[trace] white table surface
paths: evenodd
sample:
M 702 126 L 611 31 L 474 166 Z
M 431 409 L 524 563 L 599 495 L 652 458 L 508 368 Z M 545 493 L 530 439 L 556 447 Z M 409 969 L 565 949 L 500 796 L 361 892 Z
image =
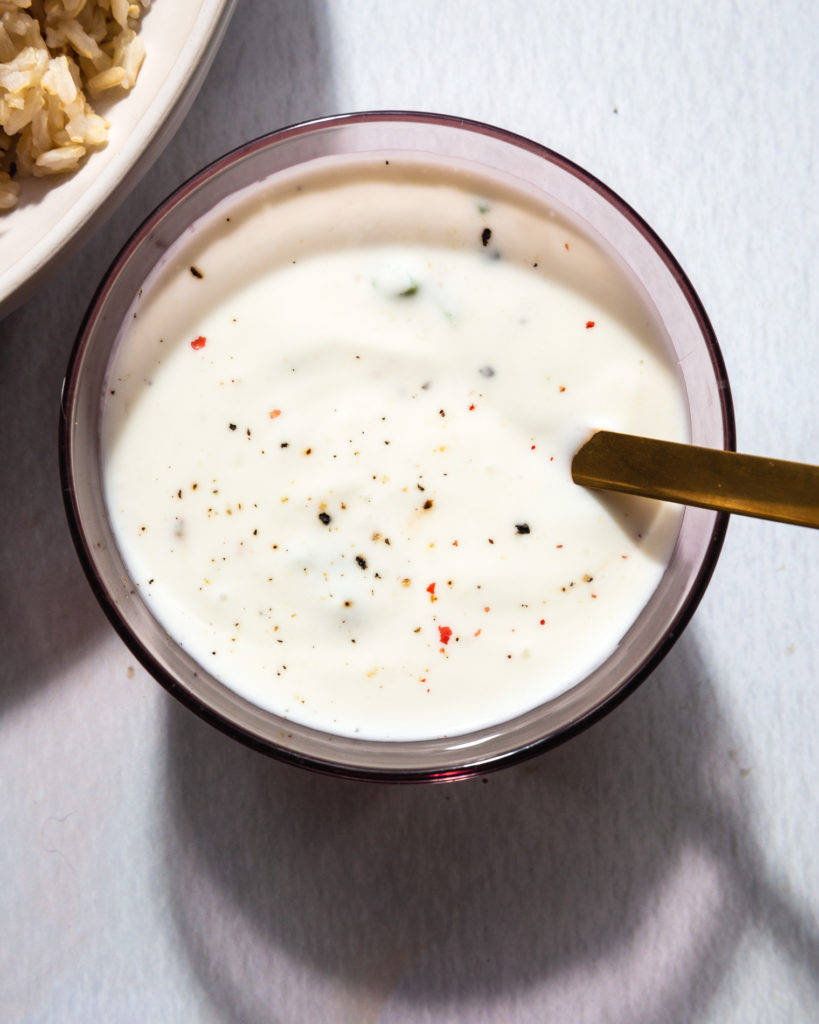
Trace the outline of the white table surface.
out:
M 163 156 L 96 236 L 0 327 L 2 554 L 0 558 L 0 1020 L 32 1022 L 459 1022 L 813 1022 L 819 1019 L 819 628 L 819 533 L 734 518 L 713 581 L 689 628 L 662 666 L 625 704 L 576 740 L 535 760 L 480 780 L 441 787 L 390 787 L 334 781 L 275 763 L 232 742 L 177 705 L 135 662 L 100 612 L 75 557 L 62 511 L 56 452 L 59 388 L 75 332 L 103 269 L 142 218 L 185 177 L 235 144 L 285 124 L 328 113 L 371 108 L 432 109 L 493 122 L 543 142 L 589 169 L 628 200 L 662 236 L 685 268 L 715 324 L 732 381 L 740 447 L 748 452 L 819 462 L 816 389 L 819 358 L 817 10 L 810 0 L 557 2 L 465 0 L 242 0 L 200 96 Z

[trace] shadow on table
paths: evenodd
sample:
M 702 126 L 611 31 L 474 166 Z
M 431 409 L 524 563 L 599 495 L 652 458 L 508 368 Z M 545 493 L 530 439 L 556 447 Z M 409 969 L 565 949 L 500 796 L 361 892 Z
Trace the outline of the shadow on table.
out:
M 139 187 L 144 197 L 143 214 L 153 208 L 174 188 L 215 159 L 243 143 L 290 124 L 337 112 L 334 99 L 332 58 L 323 17 L 324 3 L 319 0 L 239 0 L 222 44 L 193 107 L 153 169 Z
M 85 580 L 71 542 L 62 505 L 57 456 L 57 429 L 61 381 L 73 336 L 65 327 L 67 311 L 79 321 L 81 306 L 65 287 L 59 286 L 49 294 L 49 301 L 36 307 L 31 303 L 0 322 L 0 401 L 3 411 L 3 443 L 0 453 L 0 517 L 4 538 L 0 550 L 0 612 L 3 646 L 0 662 L 0 713 L 52 678 L 55 668 L 78 657 L 97 639 L 105 621 Z
M 535 1007 L 547 1019 L 647 1022 L 690 1019 L 717 987 L 743 929 L 752 921 L 765 928 L 819 986 L 819 933 L 767 883 L 745 819 L 746 768 L 733 752 L 690 631 L 651 679 L 612 715 L 564 746 L 521 766 L 478 780 L 441 787 L 395 787 L 342 782 L 283 766 L 238 746 L 176 705 L 169 710 L 167 756 L 168 885 L 181 940 L 222 1019 L 248 1022 L 292 1019 L 293 1008 L 353 1000 L 354 1008 L 338 1019 L 388 1020 L 388 1006 L 433 1016 L 471 1005 Z

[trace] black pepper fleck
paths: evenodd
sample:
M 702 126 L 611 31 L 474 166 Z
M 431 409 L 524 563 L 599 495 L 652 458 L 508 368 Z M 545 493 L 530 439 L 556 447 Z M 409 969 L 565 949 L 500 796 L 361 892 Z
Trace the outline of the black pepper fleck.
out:
M 234 431 L 237 429 L 237 425 L 234 423 L 230 423 L 228 428 L 232 431 Z
M 194 278 L 199 279 L 203 279 L 204 275 L 202 271 L 195 266 L 191 266 L 190 271 Z
M 355 557 L 357 563 L 361 569 L 367 569 L 367 561 L 363 556 L 359 555 Z
M 528 523 L 521 523 L 516 525 L 516 532 L 519 534 L 528 534 L 531 532 Z
M 481 234 L 481 238 L 482 244 L 485 248 L 491 239 L 492 233 L 491 228 L 485 227 Z
M 319 520 L 325 525 L 329 525 L 331 521 L 331 516 L 326 512 L 320 512 L 318 516 Z
M 495 375 L 495 372 L 493 368 L 487 365 L 488 366 L 481 367 L 479 371 L 482 376 L 489 378 Z
M 433 507 L 433 501 L 432 499 L 428 499 L 423 503 L 423 508 L 427 510 Z

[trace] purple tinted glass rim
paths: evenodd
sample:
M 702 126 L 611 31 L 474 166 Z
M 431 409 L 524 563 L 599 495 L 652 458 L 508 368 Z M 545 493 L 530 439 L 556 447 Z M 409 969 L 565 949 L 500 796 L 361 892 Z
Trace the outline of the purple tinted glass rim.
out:
M 158 223 L 204 184 L 236 164 L 273 145 L 332 128 L 379 123 L 443 126 L 463 130 L 524 150 L 559 167 L 600 195 L 637 229 L 669 270 L 695 319 L 707 351 L 718 388 L 724 448 L 735 449 L 735 429 L 733 404 L 722 353 L 709 319 L 695 289 L 667 246 L 645 220 L 605 184 L 568 158 L 525 137 L 466 118 L 412 111 L 371 111 L 320 118 L 279 129 L 244 144 L 212 162 L 180 186 L 147 217 L 114 259 L 91 301 L 73 346 L 63 387 L 59 433 L 59 452 L 62 492 L 71 536 L 89 583 L 111 624 L 140 663 L 169 693 L 204 720 L 244 744 L 276 759 L 321 773 L 353 779 L 402 783 L 447 781 L 471 777 L 514 764 L 563 743 L 608 713 L 631 693 L 652 673 L 680 636 L 698 606 L 713 573 L 723 543 L 729 517 L 723 514 L 716 515 L 700 568 L 669 628 L 634 671 L 603 699 L 570 722 L 529 743 L 488 757 L 483 756 L 441 769 L 405 767 L 375 768 L 328 759 L 282 747 L 215 711 L 171 675 L 131 629 L 101 580 L 83 530 L 73 482 L 74 453 L 70 420 L 65 411 L 72 408 L 78 384 L 77 379 L 92 327 L 100 314 L 121 270 Z

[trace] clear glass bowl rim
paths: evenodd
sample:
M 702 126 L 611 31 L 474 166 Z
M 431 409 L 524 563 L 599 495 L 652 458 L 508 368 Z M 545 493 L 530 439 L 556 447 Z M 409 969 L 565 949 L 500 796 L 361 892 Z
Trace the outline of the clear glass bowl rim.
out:
M 438 782 L 466 778 L 518 762 L 566 741 L 612 710 L 647 678 L 676 642 L 699 604 L 718 560 L 729 516 L 711 512 L 710 534 L 697 573 L 668 629 L 633 670 L 584 711 L 523 745 L 486 742 L 479 753 L 452 757 L 452 749 L 473 750 L 469 735 L 456 737 L 448 745 L 449 754 L 438 764 L 430 763 L 428 756 L 414 764 L 411 749 L 430 746 L 419 742 L 369 741 L 335 737 L 296 727 L 295 732 L 331 740 L 331 750 L 319 752 L 309 743 L 293 746 L 274 741 L 251 720 L 241 721 L 242 715 L 226 715 L 170 671 L 128 623 L 102 579 L 79 506 L 75 470 L 77 457 L 72 426 L 83 363 L 109 296 L 124 269 L 156 226 L 198 189 L 256 152 L 307 136 L 350 126 L 410 124 L 436 126 L 482 135 L 541 158 L 575 178 L 600 196 L 636 229 L 668 269 L 694 317 L 708 355 L 718 389 L 724 449 L 735 450 L 735 428 L 732 397 L 722 354 L 705 309 L 682 267 L 652 228 L 615 192 L 579 165 L 545 146 L 505 130 L 465 118 L 421 112 L 390 110 L 336 115 L 314 119 L 268 133 L 238 147 L 204 167 L 173 192 L 140 225 L 107 270 L 82 321 L 70 358 L 62 389 L 59 434 L 59 457 L 63 498 L 72 539 L 87 578 L 105 614 L 132 653 L 166 690 L 206 721 L 245 745 L 291 764 L 332 775 L 372 781 L 407 782 Z M 278 732 L 292 724 L 278 719 Z M 491 732 L 504 736 L 503 724 Z

